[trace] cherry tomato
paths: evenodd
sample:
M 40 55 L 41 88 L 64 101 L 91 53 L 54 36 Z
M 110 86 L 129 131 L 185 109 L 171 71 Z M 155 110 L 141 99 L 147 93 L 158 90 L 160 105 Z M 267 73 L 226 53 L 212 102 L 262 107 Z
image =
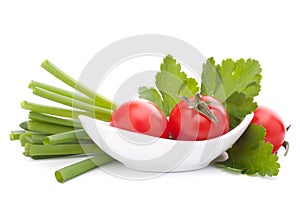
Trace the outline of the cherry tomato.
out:
M 254 113 L 254 117 L 251 123 L 252 124 L 257 124 L 262 126 L 266 129 L 266 133 L 265 142 L 269 142 L 273 145 L 273 149 L 272 153 L 276 153 L 280 147 L 284 144 L 284 139 L 286 131 L 284 124 L 280 116 L 274 111 L 269 108 L 263 106 L 259 106 Z
M 200 113 L 196 109 L 192 108 L 190 104 L 185 100 L 181 101 L 175 106 L 171 112 L 169 120 L 170 132 L 173 138 L 179 140 L 189 140 L 193 141 L 198 140 L 204 140 L 214 138 L 224 134 L 228 132 L 229 128 L 229 118 L 227 113 L 223 105 L 214 98 L 207 96 L 199 96 L 202 103 L 210 102 L 207 105 L 209 110 L 213 113 L 214 116 L 217 121 L 217 123 L 214 122 L 209 118 L 207 116 Z M 188 99 L 190 102 L 194 102 L 195 98 L 193 97 Z
M 157 137 L 165 138 L 169 138 L 169 130 L 168 121 L 166 117 L 157 106 L 150 102 L 145 100 L 132 100 L 134 101 L 127 102 L 121 105 L 113 111 L 111 118 L 110 125 L 118 128 L 134 132 L 141 133 Z

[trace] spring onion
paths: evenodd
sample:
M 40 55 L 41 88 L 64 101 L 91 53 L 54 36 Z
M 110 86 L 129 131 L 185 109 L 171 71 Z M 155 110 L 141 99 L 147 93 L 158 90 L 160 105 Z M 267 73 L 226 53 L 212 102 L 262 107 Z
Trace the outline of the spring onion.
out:
M 55 172 L 55 176 L 58 182 L 62 183 L 86 172 L 91 170 L 115 160 L 106 154 L 102 153 L 102 154 L 84 160 L 73 164 L 58 170 Z

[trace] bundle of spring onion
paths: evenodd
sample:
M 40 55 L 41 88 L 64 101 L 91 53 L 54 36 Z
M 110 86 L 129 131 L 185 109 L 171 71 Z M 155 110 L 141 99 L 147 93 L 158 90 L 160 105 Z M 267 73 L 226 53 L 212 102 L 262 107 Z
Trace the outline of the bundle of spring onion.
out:
M 87 159 L 70 165 L 60 169 L 55 172 L 55 176 L 58 182 L 64 182 L 99 166 L 114 160 L 106 154 L 91 140 L 82 127 L 77 117 L 82 114 L 109 122 L 112 111 L 116 105 L 104 97 L 97 94 L 65 73 L 50 62 L 46 60 L 40 65 L 47 71 L 58 79 L 71 87 L 74 91 L 69 91 L 35 81 L 30 82 L 29 87 L 35 95 L 71 107 L 69 109 L 38 104 L 26 101 L 21 102 L 21 108 L 29 111 L 28 121 L 23 122 L 19 125 L 21 129 L 11 131 L 10 140 L 19 140 L 24 149 L 24 155 L 35 159 L 42 159 L 66 156 L 85 156 L 89 155 Z

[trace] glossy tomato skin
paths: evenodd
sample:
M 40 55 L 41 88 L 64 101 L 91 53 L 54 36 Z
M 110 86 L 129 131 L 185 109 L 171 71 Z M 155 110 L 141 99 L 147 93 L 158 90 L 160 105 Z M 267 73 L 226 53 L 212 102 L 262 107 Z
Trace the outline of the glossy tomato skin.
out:
M 185 100 L 182 101 L 175 106 L 171 112 L 169 120 L 170 133 L 171 133 L 173 139 L 181 140 L 185 140 L 196 141 L 205 140 L 217 137 L 222 135 L 228 132 L 229 128 L 229 118 L 227 113 L 223 105 L 214 98 L 207 96 L 201 96 L 201 101 L 210 101 L 211 103 L 208 107 L 213 113 L 218 121 L 216 124 L 207 117 L 199 113 L 197 110 L 189 108 L 189 106 Z M 189 98 L 190 101 L 194 101 L 194 98 Z
M 145 100 L 141 100 L 137 99 L 139 100 L 135 100 L 128 102 L 124 103 L 114 110 L 111 117 L 110 125 L 118 128 L 130 131 L 149 135 L 157 137 L 165 138 L 169 138 L 169 130 L 168 121 L 166 117 L 157 106 L 150 102 Z
M 252 120 L 251 124 L 257 124 L 263 126 L 266 130 L 266 134 L 265 141 L 270 142 L 273 146 L 273 153 L 276 153 L 280 147 L 281 147 L 284 142 L 284 139 L 286 131 L 284 124 L 281 118 L 276 112 L 269 108 L 264 106 L 259 106 L 254 113 L 254 116 Z

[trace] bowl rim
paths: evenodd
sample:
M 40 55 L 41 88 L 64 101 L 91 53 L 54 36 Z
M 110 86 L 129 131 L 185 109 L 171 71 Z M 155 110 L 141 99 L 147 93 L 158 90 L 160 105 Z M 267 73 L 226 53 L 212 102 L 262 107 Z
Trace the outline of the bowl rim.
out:
M 100 120 L 84 115 L 78 115 L 79 120 L 81 121 L 81 117 L 94 119 L 94 120 L 112 128 L 123 131 L 136 134 L 145 136 L 152 137 L 166 141 L 170 141 L 173 142 L 173 141 L 185 143 L 193 143 L 193 144 L 201 142 L 208 142 L 215 141 L 221 139 L 226 139 L 228 135 L 229 136 L 236 131 L 237 131 L 242 127 L 246 125 L 249 125 L 254 116 L 254 115 L 253 111 L 252 113 L 246 115 L 242 121 L 237 126 L 226 133 L 220 136 L 215 137 L 210 139 L 202 140 L 179 140 L 173 139 L 167 138 L 169 139 L 157 137 L 145 134 L 122 129 L 111 126 L 107 122 Z

